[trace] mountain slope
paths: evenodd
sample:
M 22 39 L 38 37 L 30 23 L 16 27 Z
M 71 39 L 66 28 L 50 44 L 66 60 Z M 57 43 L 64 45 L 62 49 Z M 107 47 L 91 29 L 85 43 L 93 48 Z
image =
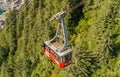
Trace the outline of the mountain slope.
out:
M 111 77 L 115 77 L 120 76 L 119 71 L 120 73 L 119 67 L 120 69 L 120 47 L 119 49 L 120 41 L 120 19 L 119 21 L 120 15 L 120 1 L 118 0 L 106 0 L 86 0 L 85 4 L 84 4 L 65 16 L 65 22 L 67 26 L 67 28 L 69 39 L 69 46 L 73 51 L 72 60 L 72 64 L 64 69 L 60 69 L 45 56 L 43 52 L 43 42 L 50 39 L 54 36 L 56 30 L 57 24 L 59 20 L 52 22 L 47 21 L 56 13 L 65 9 L 70 9 L 70 6 L 76 4 L 82 0 L 64 0 L 60 1 L 54 0 L 40 0 L 34 1 L 36 0 L 31 0 L 31 2 L 27 2 L 29 1 L 27 0 L 26 1 L 23 7 L 19 11 L 17 10 L 10 10 L 6 20 L 6 25 L 4 29 L 0 31 L 0 77 L 107 77 L 107 76 Z

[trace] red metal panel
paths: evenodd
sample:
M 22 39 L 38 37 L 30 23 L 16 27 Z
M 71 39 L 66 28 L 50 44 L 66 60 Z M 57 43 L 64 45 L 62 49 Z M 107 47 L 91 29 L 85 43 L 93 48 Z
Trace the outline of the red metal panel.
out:
M 64 62 L 60 63 L 60 67 L 59 65 L 60 68 L 64 68 Z
M 44 52 L 49 58 L 51 60 L 61 68 L 63 68 L 71 64 L 71 60 L 70 60 L 63 62 L 59 62 L 55 57 L 53 52 L 55 52 L 46 47 L 45 49 L 44 47 Z
M 55 57 L 53 54 L 54 53 L 50 53 L 52 52 L 46 48 L 44 48 L 44 52 L 50 59 L 51 60 L 61 68 L 64 68 L 64 63 L 60 63 Z
M 51 52 L 55 52 L 48 49 L 49 48 L 44 48 L 44 52 L 50 59 L 51 60 L 56 64 L 60 67 L 58 68 L 63 68 L 71 64 L 71 60 L 63 62 L 60 62 L 55 58 L 54 53 Z

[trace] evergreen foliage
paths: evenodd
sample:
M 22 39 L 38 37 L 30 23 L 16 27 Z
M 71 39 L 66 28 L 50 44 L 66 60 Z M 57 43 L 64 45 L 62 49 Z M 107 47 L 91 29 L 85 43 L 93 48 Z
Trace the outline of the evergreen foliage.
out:
M 73 50 L 72 59 L 72 64 L 64 69 L 60 69 L 44 55 L 43 50 L 43 42 L 52 38 L 55 34 L 56 29 L 58 20 L 53 22 L 49 22 L 49 20 L 52 16 L 58 12 L 66 9 L 70 9 L 72 5 L 74 5 L 80 2 L 82 0 L 25 0 L 25 3 L 20 10 L 9 10 L 9 14 L 8 12 L 7 17 L 4 29 L 0 30 L 0 77 L 120 77 L 120 1 L 118 0 L 86 0 L 86 2 L 81 6 L 71 12 L 65 16 L 65 22 L 67 26 L 67 29 L 69 37 L 69 47 Z

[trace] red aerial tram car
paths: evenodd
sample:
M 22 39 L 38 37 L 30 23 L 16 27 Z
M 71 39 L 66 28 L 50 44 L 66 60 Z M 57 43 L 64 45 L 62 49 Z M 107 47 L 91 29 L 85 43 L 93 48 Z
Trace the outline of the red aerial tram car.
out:
M 60 18 L 60 22 L 61 21 L 58 25 L 58 26 L 55 37 L 51 40 L 47 41 L 44 42 L 44 52 L 50 59 L 51 60 L 61 68 L 63 68 L 71 64 L 72 52 L 72 50 L 68 48 L 68 38 L 65 24 L 64 23 L 64 15 L 66 12 L 67 11 L 63 11 L 61 12 L 60 12 L 54 15 L 50 20 L 51 21 L 52 21 L 57 18 Z

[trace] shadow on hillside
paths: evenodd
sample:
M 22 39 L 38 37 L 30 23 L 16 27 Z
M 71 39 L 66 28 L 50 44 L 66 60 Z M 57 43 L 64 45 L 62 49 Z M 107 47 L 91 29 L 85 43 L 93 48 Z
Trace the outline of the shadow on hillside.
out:
M 68 23 L 69 27 L 69 31 L 73 34 L 75 33 L 75 27 L 77 27 L 79 23 L 80 19 L 84 17 L 84 14 L 82 10 L 84 5 L 83 5 L 81 6 L 80 6 L 76 9 L 71 12 L 70 15 L 71 13 L 71 18 L 70 18 Z M 76 2 L 76 4 L 78 3 L 80 2 Z

